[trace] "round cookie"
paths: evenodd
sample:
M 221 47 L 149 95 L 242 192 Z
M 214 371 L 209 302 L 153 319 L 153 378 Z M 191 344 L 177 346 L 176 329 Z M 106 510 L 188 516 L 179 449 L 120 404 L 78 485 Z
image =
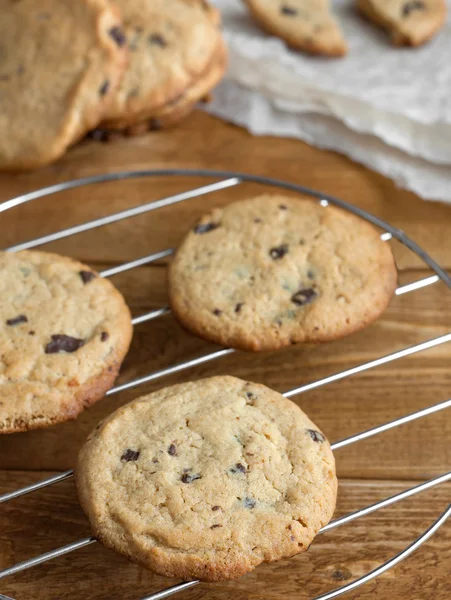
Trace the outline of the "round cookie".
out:
M 113 383 L 129 347 L 132 335 L 130 312 L 121 295 L 108 280 L 101 278 L 87 266 L 72 259 L 44 252 L 27 251 L 18 253 L 0 252 L 0 434 L 45 427 L 74 418 L 85 408 L 104 396 Z
M 97 427 L 81 450 L 76 471 L 76 483 L 81 504 L 90 520 L 94 535 L 107 547 L 160 574 L 185 579 L 219 580 L 239 577 L 264 562 L 275 561 L 307 550 L 315 535 L 331 518 L 335 507 L 337 487 L 334 458 L 328 441 L 297 405 L 267 387 L 227 376 L 220 376 L 169 387 L 140 398 L 119 409 Z
M 418 46 L 430 40 L 444 24 L 447 12 L 447 6 L 445 0 L 358 0 L 357 7 L 368 19 L 385 28 L 389 33 L 395 45 Z
M 280 195 L 263 195 L 215 209 L 203 217 L 189 233 L 178 249 L 169 267 L 169 297 L 173 312 L 184 327 L 209 341 L 245 350 L 274 350 L 296 342 L 324 342 L 345 336 L 367 325 L 379 316 L 387 306 L 396 288 L 397 272 L 390 246 L 381 240 L 379 232 L 366 221 L 333 206 L 323 207 L 315 201 Z
M 123 12 L 130 53 L 130 63 L 111 107 L 101 126 L 108 129 L 122 129 L 153 117 L 156 110 L 179 98 L 207 69 L 222 42 L 221 34 L 218 27 L 219 13 L 202 0 L 118 0 L 117 3 Z
M 337 22 L 331 14 L 328 0 L 244 0 L 254 18 L 264 30 L 283 39 L 290 47 L 314 54 L 320 54 L 332 57 L 344 56 L 347 52 L 347 46 Z
M 127 51 L 119 13 L 115 6 L 107 0 L 24 0 L 0 0 L 0 96 L 1 100 L 0 123 L 0 169 L 8 170 L 37 167 L 52 162 L 61 156 L 67 148 L 99 123 L 112 99 L 126 65 Z

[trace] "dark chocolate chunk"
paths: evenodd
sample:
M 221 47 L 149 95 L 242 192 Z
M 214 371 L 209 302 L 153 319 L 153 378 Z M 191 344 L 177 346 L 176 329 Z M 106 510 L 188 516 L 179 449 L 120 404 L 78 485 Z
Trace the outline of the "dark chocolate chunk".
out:
M 127 449 L 123 454 L 120 459 L 126 462 L 134 461 L 137 461 L 140 455 L 140 451 L 136 451 L 131 449 Z
M 215 511 L 220 510 L 221 507 L 217 505 L 216 505 L 212 507 L 212 511 Z
M 198 224 L 194 229 L 194 233 L 199 234 L 203 234 L 211 231 L 214 230 L 219 227 L 219 223 L 208 222 L 210 223 Z
M 162 127 L 161 122 L 159 119 L 155 118 L 151 118 L 149 122 L 149 130 L 152 131 L 157 131 L 161 130 Z
M 155 33 L 157 34 L 150 34 L 148 40 L 150 45 L 156 45 L 163 48 L 167 46 L 168 45 L 166 40 L 161 34 Z
M 28 335 L 33 336 L 35 335 L 35 331 L 32 330 L 28 332 Z
M 254 221 L 254 223 L 261 223 L 262 221 L 262 219 L 260 218 L 255 218 Z
M 245 507 L 251 509 L 255 507 L 256 506 L 256 502 L 253 498 L 247 497 L 245 497 L 243 502 Z
M 176 446 L 172 443 L 171 443 L 167 451 L 170 456 L 176 456 L 177 454 L 177 450 Z
M 7 320 L 6 323 L 9 326 L 14 326 L 22 323 L 26 323 L 28 322 L 28 318 L 24 315 L 22 314 L 14 318 L 12 318 Z
M 75 338 L 67 335 L 62 334 L 60 335 L 52 335 L 51 338 L 52 341 L 48 343 L 45 347 L 45 354 L 61 353 L 60 352 L 72 353 L 76 351 L 85 344 L 85 340 Z
M 284 256 L 288 253 L 288 245 L 286 244 L 282 244 L 282 245 L 270 249 L 269 253 L 271 258 L 275 260 L 281 259 Z
M 215 524 L 211 526 L 211 529 L 220 528 L 224 526 L 220 524 L 219 524 Z
M 287 210 L 289 208 L 286 205 L 282 204 L 280 204 L 279 207 L 279 209 L 283 210 Z
M 104 330 L 101 334 L 100 338 L 103 343 L 109 339 L 109 333 L 105 331 Z
M 110 88 L 110 82 L 107 80 L 106 79 L 100 88 L 99 91 L 100 96 L 103 96 L 107 94 Z
M 229 471 L 230 473 L 235 474 L 239 472 L 244 473 L 246 473 L 247 470 L 245 466 L 241 463 L 237 463 L 237 464 L 230 468 Z
M 200 474 L 191 474 L 187 472 L 183 474 L 181 478 L 181 481 L 186 484 L 190 483 L 194 481 L 202 478 Z
M 320 442 L 320 443 L 324 442 L 326 438 L 325 437 L 321 432 L 315 430 L 309 429 L 307 431 L 308 433 L 315 442 Z
M 425 10 L 425 3 L 420 0 L 413 0 L 405 3 L 402 8 L 402 16 L 404 17 L 408 17 L 413 11 L 418 10 Z
M 83 270 L 79 272 L 79 274 L 84 284 L 86 284 L 96 278 L 96 274 L 90 271 Z
M 305 288 L 307 289 L 302 289 L 296 292 L 291 298 L 292 302 L 299 306 L 303 306 L 307 304 L 311 303 L 316 299 L 318 295 L 316 291 L 312 288 Z
M 291 7 L 284 5 L 282 5 L 280 10 L 281 14 L 288 16 L 294 16 L 298 14 L 298 11 L 295 9 Z
M 214 308 L 213 313 L 216 316 L 220 316 L 222 313 L 223 312 L 219 309 L 215 309 Z
M 234 310 L 235 313 L 239 313 L 241 310 L 244 304 L 245 303 L 237 303 Z
M 313 280 L 315 277 L 315 275 L 312 269 L 309 269 L 307 272 L 307 277 L 311 280 Z
M 123 47 L 125 44 L 127 40 L 123 30 L 120 26 L 115 26 L 109 30 L 109 34 L 110 36 L 116 43 L 119 47 Z

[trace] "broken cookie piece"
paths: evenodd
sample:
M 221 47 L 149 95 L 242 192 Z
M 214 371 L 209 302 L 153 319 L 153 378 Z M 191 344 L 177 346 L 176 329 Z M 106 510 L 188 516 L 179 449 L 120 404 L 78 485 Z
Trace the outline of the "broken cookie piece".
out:
M 447 9 L 445 0 L 357 0 L 357 6 L 361 13 L 373 22 L 381 26 L 388 31 L 394 44 L 400 46 L 418 46 L 428 41 L 438 32 L 445 22 Z

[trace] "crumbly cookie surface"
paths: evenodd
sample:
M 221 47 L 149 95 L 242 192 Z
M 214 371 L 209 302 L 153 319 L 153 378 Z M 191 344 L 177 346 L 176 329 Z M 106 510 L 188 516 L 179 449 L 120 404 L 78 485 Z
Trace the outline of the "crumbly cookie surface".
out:
M 358 0 L 357 5 L 361 12 L 371 20 L 386 29 L 390 35 L 394 44 L 399 45 L 418 46 L 430 40 L 442 27 L 446 18 L 447 8 L 445 0 Z
M 306 550 L 319 530 L 330 520 L 335 506 L 337 485 L 333 456 L 328 441 L 297 405 L 266 387 L 225 375 L 166 388 L 138 399 L 119 409 L 97 427 L 80 452 L 76 474 L 77 488 L 82 505 L 90 520 L 94 533 L 106 546 L 163 575 L 191 579 L 216 580 L 237 577 L 253 569 L 262 562 L 277 560 Z
M 31 168 L 49 163 L 60 157 L 66 149 L 99 123 L 112 99 L 126 65 L 127 52 L 120 14 L 115 6 L 107 0 L 20 0 L 0 0 L 0 96 L 1 100 L 0 123 L 0 170 Z
M 347 45 L 344 39 L 337 21 L 332 14 L 328 0 L 244 0 L 253 16 L 263 29 L 283 39 L 289 46 L 315 54 L 321 54 L 331 56 L 344 56 L 347 51 Z
M 44 252 L 29 251 L 17 253 L 0 252 L 0 434 L 45 427 L 76 417 L 83 409 L 102 397 L 112 385 L 131 341 L 132 331 L 130 312 L 121 295 L 109 281 L 101 278 L 87 266 L 71 259 Z
M 333 206 L 323 207 L 316 201 L 277 195 L 263 195 L 215 209 L 200 219 L 181 244 L 169 267 L 169 297 L 174 314 L 185 328 L 210 341 L 246 350 L 272 350 L 297 342 L 322 342 L 342 337 L 367 325 L 379 316 L 386 307 L 396 289 L 397 273 L 390 246 L 381 240 L 379 231 L 362 219 Z
M 219 13 L 206 2 L 199 0 L 116 0 L 123 13 L 130 56 L 130 62 L 122 82 L 102 127 L 122 129 L 155 116 L 155 111 L 178 98 L 205 72 L 222 42 L 221 34 L 218 27 Z

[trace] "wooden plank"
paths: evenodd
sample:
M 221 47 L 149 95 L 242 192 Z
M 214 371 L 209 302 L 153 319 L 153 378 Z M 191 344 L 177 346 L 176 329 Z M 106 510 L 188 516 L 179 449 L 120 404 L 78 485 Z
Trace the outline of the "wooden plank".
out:
M 443 485 L 318 537 L 307 554 L 263 566 L 237 581 L 202 585 L 176 597 L 191 600 L 206 598 L 217 600 L 233 597 L 253 600 L 277 600 L 283 598 L 310 598 L 345 584 L 377 566 L 407 546 L 434 521 L 449 503 L 451 485 Z M 0 586 L 1 592 L 18 600 L 56 600 L 121 598 L 135 600 L 176 582 L 155 576 L 96 544 L 3 580 Z M 0 514 L 0 569 L 89 535 L 88 524 L 78 505 L 73 483 L 68 481 L 2 506 Z M 374 582 L 347 596 L 351 600 L 406 600 L 406 590 L 410 590 L 409 596 L 415 600 L 448 599 L 451 591 L 449 576 L 451 560 L 451 526 L 447 523 L 428 543 L 406 561 Z M 340 486 L 336 516 L 340 516 L 397 493 L 411 486 L 413 482 L 352 481 L 342 480 Z M 10 490 L 29 481 L 29 473 L 3 472 L 0 476 L 0 490 Z

